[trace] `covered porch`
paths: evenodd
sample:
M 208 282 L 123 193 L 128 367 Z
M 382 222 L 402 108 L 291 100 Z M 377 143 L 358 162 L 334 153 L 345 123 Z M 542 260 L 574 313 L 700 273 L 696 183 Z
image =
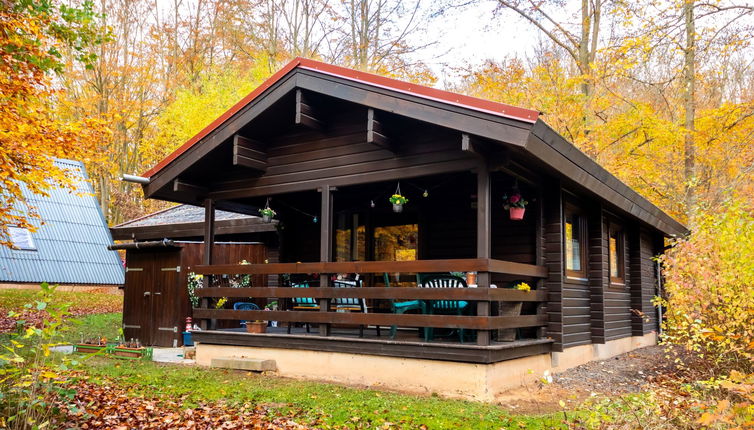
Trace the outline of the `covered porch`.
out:
M 278 226 L 279 258 L 266 264 L 202 265 L 188 269 L 204 276 L 207 288 L 196 290 L 202 304 L 193 310 L 194 319 L 201 322 L 203 331 L 193 333 L 195 341 L 212 344 L 301 349 L 481 363 L 489 363 L 550 352 L 552 340 L 546 337 L 547 322 L 543 236 L 542 190 L 512 164 L 492 170 L 472 154 L 477 159 L 475 171 L 463 170 L 335 187 L 325 185 L 315 190 L 240 199 L 237 204 L 275 209 Z M 530 201 L 524 220 L 512 220 L 500 201 L 492 203 L 492 195 L 499 196 L 514 189 Z M 216 201 L 206 199 L 205 263 L 211 263 Z M 265 334 L 246 333 L 241 321 L 275 321 L 278 327 L 268 327 Z M 388 199 L 399 184 L 409 201 L 400 213 L 395 213 Z M 448 288 L 427 288 L 427 276 L 463 279 Z M 232 302 L 254 302 L 260 310 L 233 310 Z M 239 289 L 237 279 L 249 275 L 250 285 Z M 532 291 L 521 291 L 513 288 L 524 282 Z M 220 298 L 229 299 L 224 308 L 215 309 Z M 401 304 L 414 303 L 413 309 L 403 313 Z M 438 302 L 451 309 L 436 310 Z M 337 288 L 347 283 L 359 288 Z M 358 304 L 344 309 L 343 303 Z M 274 302 L 274 310 L 263 309 Z

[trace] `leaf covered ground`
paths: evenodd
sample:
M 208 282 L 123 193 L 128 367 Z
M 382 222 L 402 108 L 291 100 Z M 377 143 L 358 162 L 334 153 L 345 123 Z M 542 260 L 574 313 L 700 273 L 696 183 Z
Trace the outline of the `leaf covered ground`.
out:
M 309 427 L 298 424 L 290 418 L 277 416 L 269 413 L 269 408 L 247 404 L 231 406 L 222 401 L 206 402 L 186 407 L 180 398 L 175 399 L 153 396 L 134 396 L 123 386 L 115 384 L 97 384 L 87 381 L 85 376 L 80 375 L 72 390 L 69 398 L 58 403 L 62 415 L 58 424 L 63 428 L 98 429 L 106 428 L 119 430 L 136 429 L 271 429 L 279 430 L 304 429 Z
M 123 296 L 99 290 L 69 292 L 57 291 L 54 297 L 54 303 L 69 303 L 72 316 L 82 321 L 81 327 L 87 327 L 91 329 L 73 329 L 71 333 L 82 334 L 96 334 L 104 331 L 112 337 L 116 336 L 117 332 L 113 333 L 113 327 L 117 327 L 120 323 L 113 324 L 111 320 L 120 319 L 123 303 Z M 0 334 L 16 330 L 16 320 L 20 319 L 24 321 L 27 326 L 39 326 L 47 315 L 45 311 L 34 308 L 28 309 L 23 306 L 34 303 L 38 296 L 38 290 L 26 290 L 6 289 L 0 291 Z M 20 317 L 12 317 L 8 315 L 9 310 L 20 313 Z M 109 317 L 97 317 L 101 315 L 109 315 Z
M 206 404 L 221 405 L 230 409 L 253 405 L 264 408 L 269 416 L 292 419 L 296 423 L 314 428 L 393 429 L 516 429 L 525 428 L 538 429 L 565 428 L 562 414 L 513 415 L 501 405 L 445 399 L 434 396 L 420 396 L 291 379 L 247 372 L 136 361 L 123 362 L 104 358 L 97 358 L 87 362 L 84 370 L 89 377 L 88 382 L 104 386 L 128 387 L 128 394 L 133 397 L 168 399 L 187 408 L 199 408 Z

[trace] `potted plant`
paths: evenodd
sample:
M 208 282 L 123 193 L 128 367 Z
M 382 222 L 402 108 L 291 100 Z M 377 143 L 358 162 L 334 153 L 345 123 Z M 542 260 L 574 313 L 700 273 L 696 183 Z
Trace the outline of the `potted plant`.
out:
M 259 320 L 254 321 L 246 321 L 246 328 L 248 333 L 253 333 L 257 334 L 266 333 L 267 321 Z
M 264 222 L 269 223 L 273 221 L 271 220 L 275 217 L 276 213 L 273 209 L 268 206 L 264 207 L 266 208 L 260 209 L 259 208 L 259 213 L 260 213 Z
M 392 203 L 393 207 L 393 211 L 396 213 L 401 213 L 403 209 L 403 205 L 405 205 L 408 201 L 408 199 L 404 196 L 398 193 L 392 195 L 389 199 L 390 203 Z
M 516 302 L 500 302 L 499 308 L 500 316 L 510 316 L 515 317 L 520 316 L 523 302 L 520 301 Z M 517 329 L 500 329 L 498 332 L 498 341 L 515 341 Z M 513 288 L 520 291 L 531 291 L 530 285 L 522 281 L 516 283 Z
M 504 208 L 509 211 L 509 215 L 511 220 L 522 220 L 524 216 L 525 211 L 525 207 L 528 203 L 521 195 L 518 191 L 515 191 L 509 195 L 503 195 L 504 204 Z
M 277 311 L 278 309 L 278 302 L 276 301 L 272 301 L 265 306 L 265 311 Z M 271 327 L 276 327 L 278 326 L 277 321 L 268 321 L 268 326 Z

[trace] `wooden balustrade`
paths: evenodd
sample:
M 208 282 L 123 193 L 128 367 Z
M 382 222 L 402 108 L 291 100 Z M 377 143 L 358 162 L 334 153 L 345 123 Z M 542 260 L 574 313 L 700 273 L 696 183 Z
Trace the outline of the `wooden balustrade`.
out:
M 213 309 L 203 306 L 194 310 L 194 318 L 200 320 L 224 319 L 229 320 L 275 320 L 281 322 L 316 323 L 326 327 L 320 332 L 328 336 L 330 324 L 341 324 L 449 328 L 473 329 L 486 335 L 477 337 L 479 345 L 489 344 L 490 330 L 546 326 L 547 320 L 541 306 L 536 315 L 506 316 L 480 315 L 476 316 L 375 313 L 354 313 L 334 312 L 326 306 L 318 312 L 298 311 L 268 311 Z M 319 303 L 329 303 L 329 299 L 344 298 L 383 300 L 461 300 L 489 305 L 494 302 L 547 302 L 547 292 L 541 289 L 528 292 L 510 289 L 494 288 L 481 284 L 489 281 L 490 276 L 479 276 L 480 284 L 477 288 L 438 288 L 396 287 L 336 288 L 324 285 L 306 288 L 272 287 L 249 287 L 241 288 L 215 287 L 198 289 L 195 294 L 202 299 L 225 297 L 284 298 L 313 298 Z M 430 273 L 460 271 L 475 271 L 485 275 L 494 273 L 535 278 L 546 277 L 546 267 L 491 259 L 455 259 L 445 260 L 342 262 L 287 263 L 239 265 L 204 265 L 189 267 L 190 271 L 210 277 L 220 275 L 293 274 L 318 273 L 322 275 L 341 273 Z

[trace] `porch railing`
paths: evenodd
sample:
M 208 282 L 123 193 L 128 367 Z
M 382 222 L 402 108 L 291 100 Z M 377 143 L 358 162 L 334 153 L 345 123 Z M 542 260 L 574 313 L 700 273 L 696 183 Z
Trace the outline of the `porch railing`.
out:
M 491 259 L 453 259 L 444 260 L 290 263 L 255 264 L 247 265 L 203 265 L 191 267 L 190 271 L 210 277 L 220 275 L 259 275 L 320 273 L 321 277 L 320 287 L 302 288 L 278 287 L 253 287 L 241 288 L 215 287 L 198 289 L 195 294 L 203 299 L 200 307 L 193 310 L 194 320 L 275 320 L 279 322 L 314 323 L 325 325 L 321 333 L 328 336 L 330 324 L 340 324 L 444 328 L 477 330 L 477 344 L 489 345 L 491 330 L 523 328 L 540 328 L 538 336 L 543 336 L 542 327 L 547 324 L 545 309 L 547 294 L 538 281 L 532 283 L 541 287 L 529 292 L 506 288 L 488 288 L 490 276 L 509 275 L 534 279 L 544 278 L 547 273 L 546 267 Z M 453 271 L 476 271 L 481 284 L 476 288 L 369 287 L 361 288 L 336 288 L 329 286 L 329 275 L 340 273 L 378 274 L 387 273 L 435 273 Z M 476 303 L 476 316 L 378 313 L 344 313 L 331 310 L 330 301 L 337 298 L 378 299 L 387 300 L 461 300 Z M 316 298 L 320 306 L 320 311 L 278 311 L 210 309 L 206 299 L 220 297 L 289 298 Z M 538 302 L 536 314 L 516 316 L 490 315 L 491 304 L 497 302 Z

